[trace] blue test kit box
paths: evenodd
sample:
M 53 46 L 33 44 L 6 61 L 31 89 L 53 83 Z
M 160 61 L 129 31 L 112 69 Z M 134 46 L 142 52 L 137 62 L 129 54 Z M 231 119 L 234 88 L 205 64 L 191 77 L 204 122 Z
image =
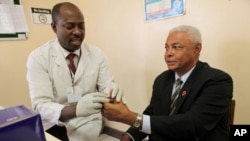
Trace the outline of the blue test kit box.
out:
M 43 128 L 40 114 L 37 113 L 29 109 L 22 105 L 19 106 L 11 107 L 0 110 L 0 141 L 46 141 L 44 130 Z

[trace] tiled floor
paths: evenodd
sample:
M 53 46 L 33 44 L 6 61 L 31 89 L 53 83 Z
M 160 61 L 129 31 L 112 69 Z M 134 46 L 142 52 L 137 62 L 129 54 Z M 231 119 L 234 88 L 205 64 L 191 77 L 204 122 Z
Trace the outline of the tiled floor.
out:
M 113 137 L 106 134 L 101 134 L 100 139 L 99 137 L 98 141 L 121 141 L 118 139 Z

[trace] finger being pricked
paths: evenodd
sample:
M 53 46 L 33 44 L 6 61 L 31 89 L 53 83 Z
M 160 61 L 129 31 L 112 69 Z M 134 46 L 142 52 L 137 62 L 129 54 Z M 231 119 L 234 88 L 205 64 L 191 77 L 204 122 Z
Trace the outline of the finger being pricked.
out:
M 103 116 L 109 120 L 117 121 L 123 113 L 123 109 L 127 107 L 121 102 L 117 103 L 104 103 L 103 106 L 102 112 Z

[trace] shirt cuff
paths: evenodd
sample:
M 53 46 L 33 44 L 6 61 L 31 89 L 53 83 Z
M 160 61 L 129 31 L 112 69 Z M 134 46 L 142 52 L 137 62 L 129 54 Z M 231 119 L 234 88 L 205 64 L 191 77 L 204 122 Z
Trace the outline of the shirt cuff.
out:
M 142 128 L 141 132 L 143 132 L 147 134 L 151 134 L 151 130 L 150 117 L 149 115 L 143 115 L 143 121 Z

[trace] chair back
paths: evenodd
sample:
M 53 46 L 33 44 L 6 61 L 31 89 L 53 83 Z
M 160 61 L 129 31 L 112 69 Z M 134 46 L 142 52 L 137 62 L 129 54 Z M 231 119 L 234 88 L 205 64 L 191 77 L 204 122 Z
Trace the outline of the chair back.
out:
M 234 123 L 234 119 L 235 107 L 235 103 L 236 103 L 234 99 L 232 99 L 229 109 L 229 117 L 228 122 L 229 120 L 229 125 L 233 125 Z

